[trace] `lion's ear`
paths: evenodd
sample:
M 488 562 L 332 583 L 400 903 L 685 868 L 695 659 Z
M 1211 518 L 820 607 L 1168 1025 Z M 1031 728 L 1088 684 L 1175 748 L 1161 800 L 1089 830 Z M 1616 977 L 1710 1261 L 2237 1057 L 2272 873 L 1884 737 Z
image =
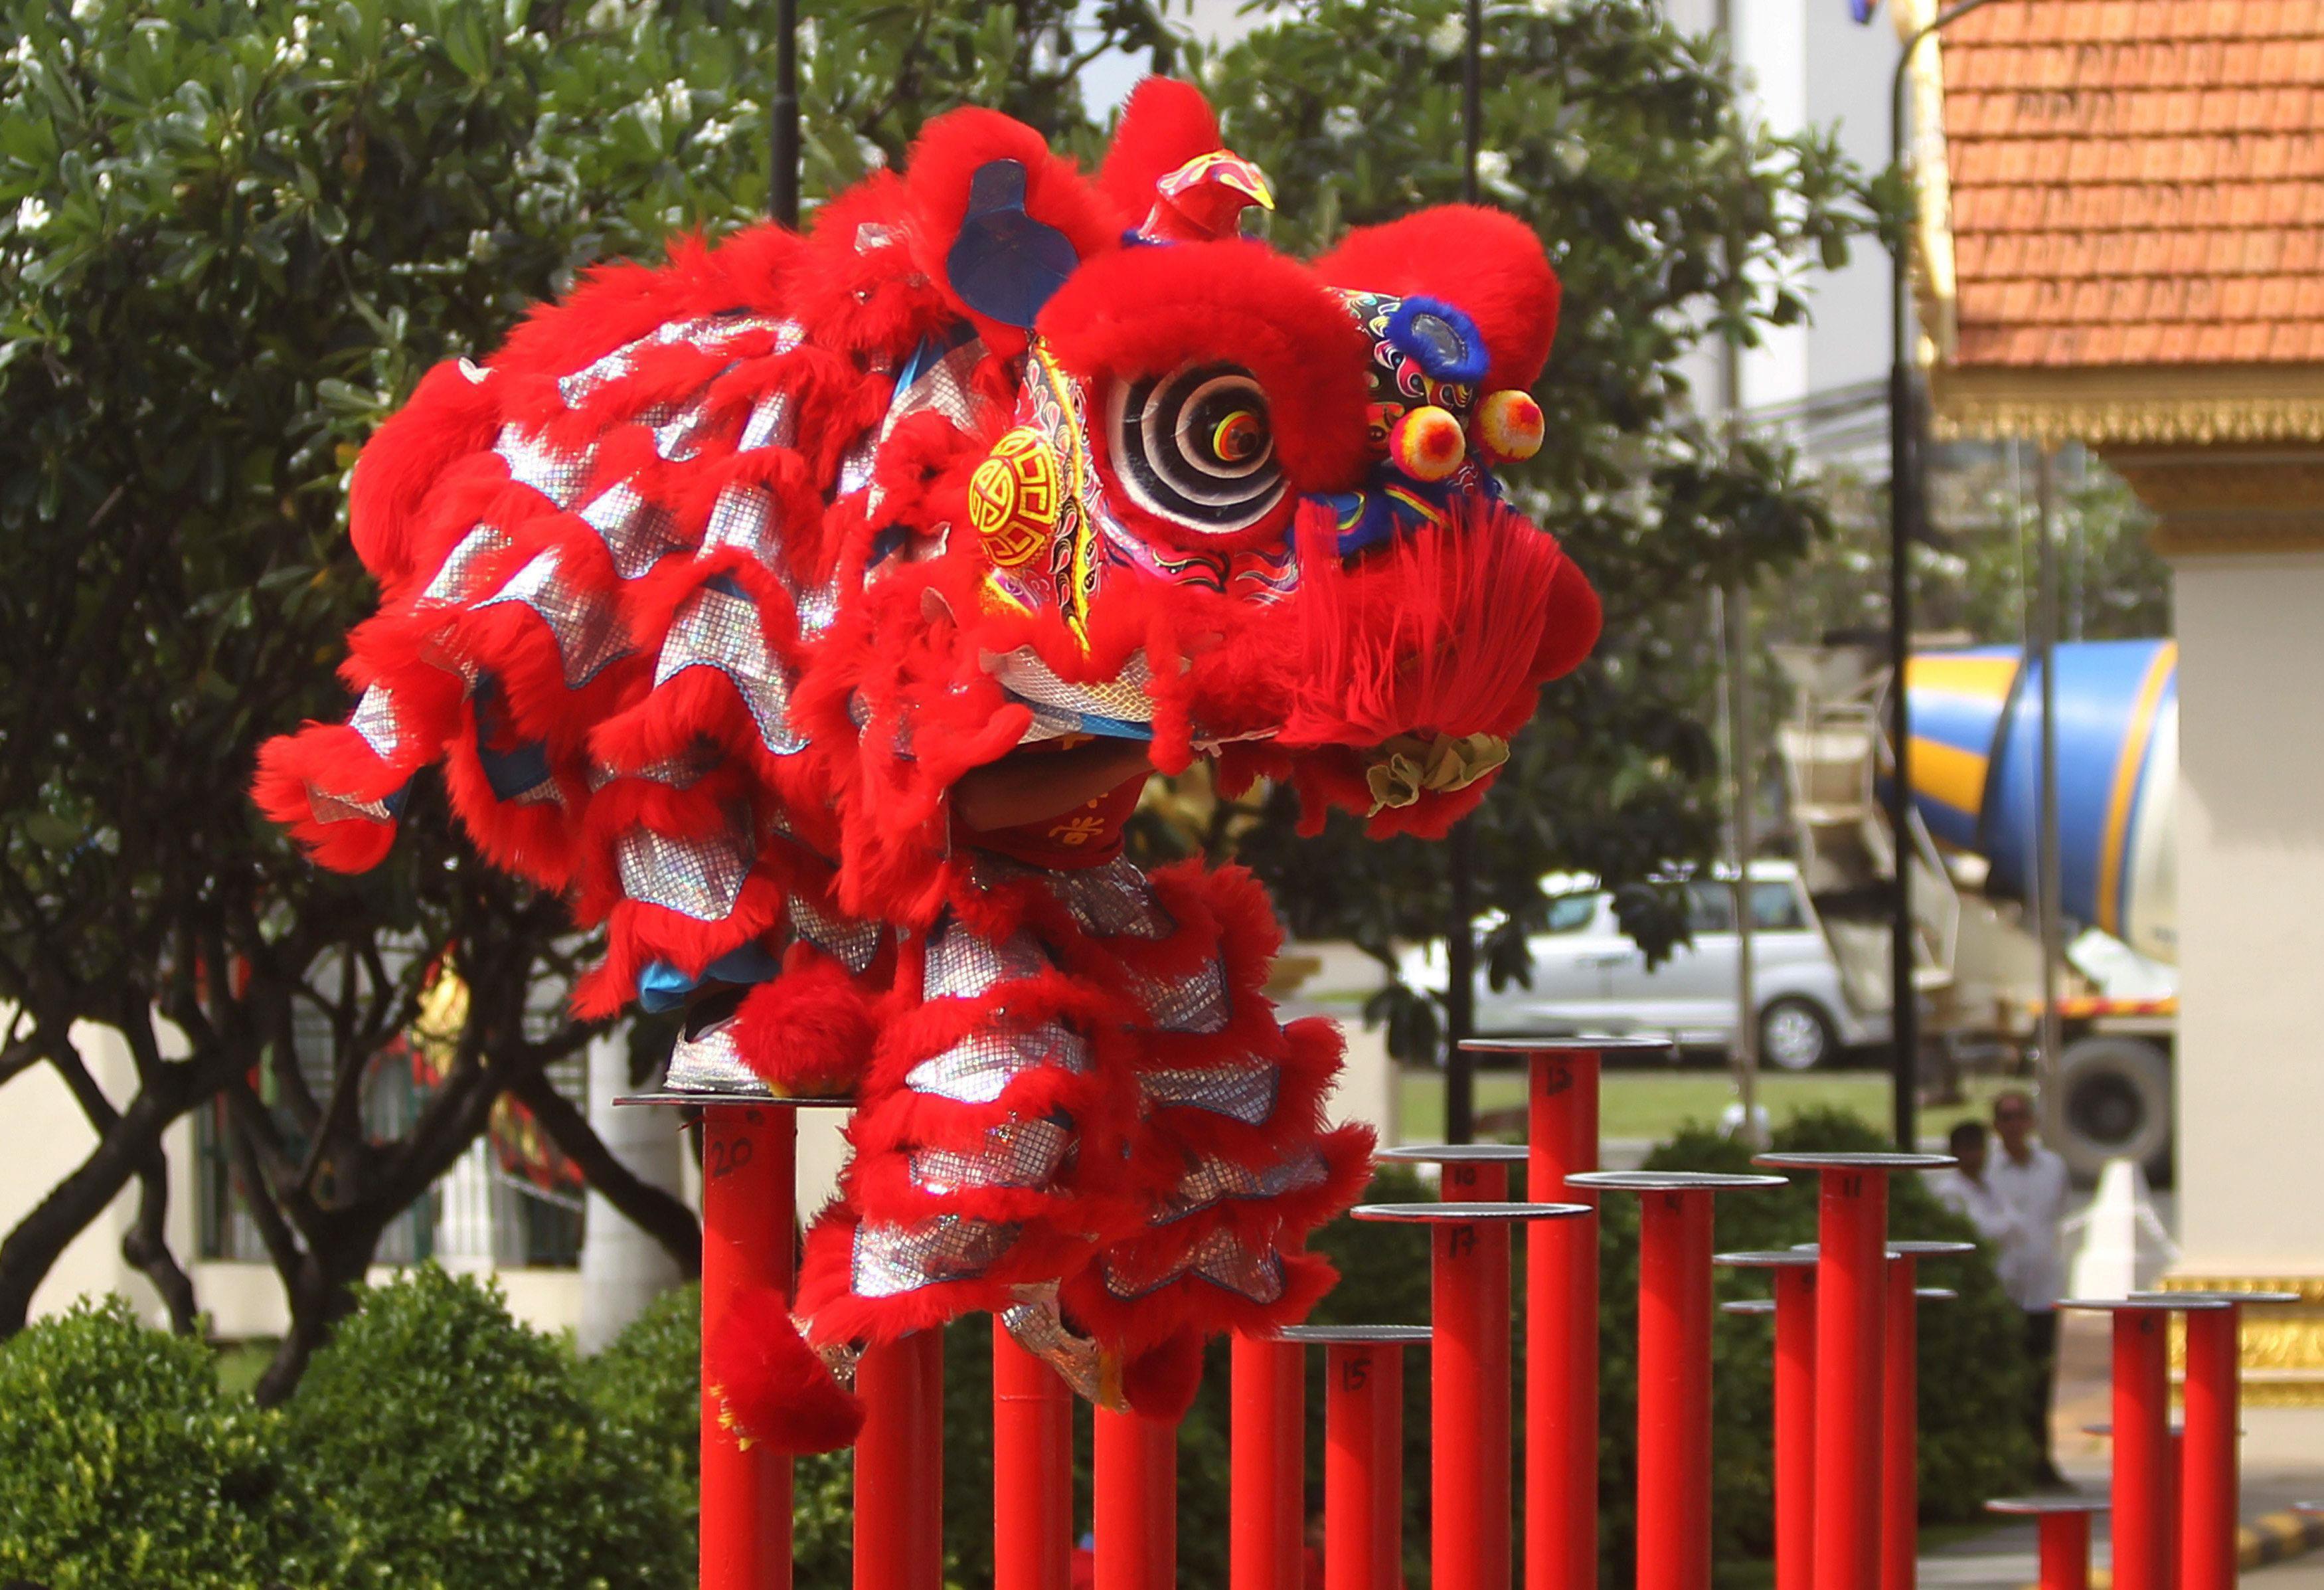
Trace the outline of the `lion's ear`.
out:
M 1528 388 L 1537 380 L 1548 356 L 1557 325 L 1561 288 L 1539 239 L 1524 222 L 1506 212 L 1473 206 L 1441 206 L 1383 225 L 1356 229 L 1315 264 L 1319 273 L 1335 285 L 1400 296 L 1425 296 L 1451 303 L 1476 324 L 1490 353 L 1485 389 Z
M 1019 349 L 1038 310 L 1083 262 L 1120 245 L 1106 208 L 1073 162 L 1051 153 L 1035 130 L 999 113 L 967 107 L 929 122 L 912 151 L 906 169 L 914 263 L 930 280 L 941 285 L 996 352 Z

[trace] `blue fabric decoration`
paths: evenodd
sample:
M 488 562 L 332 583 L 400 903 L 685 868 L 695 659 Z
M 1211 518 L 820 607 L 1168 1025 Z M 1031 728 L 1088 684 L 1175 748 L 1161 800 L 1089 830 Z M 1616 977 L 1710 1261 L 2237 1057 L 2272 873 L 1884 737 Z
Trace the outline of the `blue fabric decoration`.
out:
M 1337 532 L 1337 549 L 1342 557 L 1351 557 L 1429 525 L 1447 522 L 1458 500 L 1470 495 L 1498 501 L 1503 493 L 1496 476 L 1472 461 L 1446 481 L 1428 482 L 1414 480 L 1385 461 L 1375 465 L 1364 486 L 1356 490 L 1314 497 L 1333 512 Z
M 1869 23 L 1877 5 L 1877 0 L 1850 0 L 1852 17 L 1859 24 Z
M 709 982 L 747 985 L 770 981 L 780 972 L 779 962 L 754 941 L 738 947 L 709 964 L 699 976 L 689 976 L 669 963 L 659 961 L 650 964 L 640 977 L 639 1000 L 644 1011 L 658 1013 L 681 1007 L 689 993 Z
M 488 670 L 480 673 L 475 691 L 474 707 L 476 720 L 479 763 L 495 800 L 509 801 L 549 783 L 551 775 L 544 741 L 530 741 L 503 751 L 491 744 L 500 736 L 503 722 L 501 710 L 502 692 L 496 677 Z
M 1389 316 L 1386 329 L 1387 340 L 1418 363 L 1426 374 L 1435 380 L 1472 385 L 1482 381 L 1489 365 L 1489 349 L 1471 319 L 1453 305 L 1424 296 L 1406 297 Z
M 1066 235 L 1030 216 L 1024 208 L 1028 179 L 1024 164 L 1012 159 L 983 163 L 973 175 L 966 215 L 945 262 L 949 285 L 970 308 L 997 322 L 1029 329 L 1044 304 L 1065 282 L 1080 263 Z

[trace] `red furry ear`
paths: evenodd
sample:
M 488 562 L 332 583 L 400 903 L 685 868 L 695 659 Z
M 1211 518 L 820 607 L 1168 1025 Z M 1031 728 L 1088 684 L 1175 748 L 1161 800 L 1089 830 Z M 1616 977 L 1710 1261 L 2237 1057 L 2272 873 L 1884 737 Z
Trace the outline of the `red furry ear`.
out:
M 1159 77 L 1145 79 L 1134 88 L 1123 110 L 1098 178 L 1099 191 L 1112 205 L 1121 227 L 1134 227 L 1146 218 L 1155 201 L 1157 182 L 1194 158 L 1222 148 L 1216 116 L 1201 92 L 1191 84 Z
M 1491 357 L 1485 391 L 1531 387 L 1545 364 L 1556 329 L 1561 288 L 1538 238 L 1526 224 L 1505 212 L 1472 206 L 1442 206 L 1379 226 L 1356 229 L 1315 263 L 1317 273 L 1336 286 L 1404 296 L 1424 294 L 1447 301 L 1469 315 L 1484 337 Z
M 1104 205 L 1070 160 L 1053 154 L 1035 130 L 1000 113 L 972 107 L 952 111 L 928 124 L 910 153 L 905 180 L 911 221 L 909 245 L 916 267 L 941 288 L 996 354 L 1014 355 L 1025 346 L 1024 328 L 978 311 L 954 281 L 955 248 L 966 226 L 999 196 L 1017 208 L 1034 235 L 1055 234 L 1079 263 L 1119 246 L 1119 230 Z M 1019 176 L 989 170 L 1009 163 L 1021 172 L 1021 197 L 1013 191 Z M 1000 245 L 1015 246 L 1024 240 L 1011 236 Z

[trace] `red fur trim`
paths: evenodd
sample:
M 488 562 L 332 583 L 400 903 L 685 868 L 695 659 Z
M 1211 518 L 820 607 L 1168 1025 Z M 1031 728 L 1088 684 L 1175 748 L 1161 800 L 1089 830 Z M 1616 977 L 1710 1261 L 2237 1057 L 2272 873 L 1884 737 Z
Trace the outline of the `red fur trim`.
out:
M 1201 91 L 1189 82 L 1151 76 L 1136 85 L 1125 104 L 1097 178 L 1098 190 L 1111 206 L 1121 228 L 1134 228 L 1146 219 L 1157 199 L 1156 183 L 1196 157 L 1222 148 L 1216 116 Z
M 260 747 L 252 789 L 253 800 L 271 820 L 285 826 L 321 866 L 345 873 L 364 872 L 383 861 L 394 840 L 396 823 L 354 818 L 324 820 L 313 811 L 313 792 L 318 790 L 356 801 L 381 800 L 392 794 L 409 780 L 409 771 L 383 762 L 356 731 L 346 726 L 309 723 L 295 735 L 273 737 Z
M 740 1057 L 779 1095 L 794 1096 L 845 1095 L 853 1091 L 867 1063 L 874 1035 L 871 999 L 838 962 L 801 944 L 787 952 L 782 975 L 746 994 L 736 1012 L 733 1034 Z
M 909 245 L 916 265 L 933 283 L 947 282 L 947 257 L 964 217 L 974 171 L 994 160 L 1016 160 L 1027 172 L 1026 210 L 1030 216 L 1065 234 L 1083 263 L 1119 247 L 1118 231 L 1107 209 L 1069 160 L 1053 153 L 1037 131 L 997 112 L 970 106 L 948 112 L 927 124 L 908 156 L 905 179 L 911 217 Z M 1026 333 L 976 313 L 945 288 L 959 314 L 974 324 L 989 347 L 1010 355 L 1022 350 Z
M 1038 329 L 1065 365 L 1087 384 L 1165 374 L 1188 360 L 1217 358 L 1223 348 L 1254 374 L 1268 395 L 1277 457 L 1295 495 L 1345 489 L 1357 482 L 1370 458 L 1366 431 L 1368 351 L 1361 333 L 1341 303 L 1307 270 L 1253 242 L 1222 241 L 1127 250 L 1084 266 L 1049 300 Z M 1218 536 L 1204 536 L 1203 547 L 1216 550 L 1231 543 Z M 1189 532 L 1164 526 L 1182 541 Z
M 744 1442 L 763 1443 L 778 1452 L 798 1454 L 833 1451 L 853 1444 L 865 1414 L 862 1401 L 841 1389 L 791 1323 L 788 1308 L 779 1290 L 757 1287 L 733 1296 L 709 1328 L 705 1351 L 706 1400 L 719 1409 L 720 1422 Z
M 1450 205 L 1432 208 L 1383 225 L 1357 228 L 1314 264 L 1316 272 L 1337 286 L 1407 296 L 1424 294 L 1450 302 L 1474 319 L 1491 354 L 1485 390 L 1530 387 L 1539 377 L 1555 336 L 1561 289 L 1539 239 L 1525 223 L 1504 212 L 1479 207 Z
M 490 448 L 499 424 L 498 397 L 487 383 L 472 382 L 456 362 L 436 365 L 422 380 L 409 402 L 364 445 L 350 481 L 350 535 L 359 558 L 387 586 L 409 577 L 414 554 L 413 537 L 424 500 L 434 487 L 446 462 Z
M 1182 1329 L 1130 1360 L 1123 1368 L 1122 1391 L 1133 1411 L 1145 1418 L 1174 1426 L 1184 1418 L 1199 1389 L 1203 1369 L 1204 1338 L 1192 1329 Z

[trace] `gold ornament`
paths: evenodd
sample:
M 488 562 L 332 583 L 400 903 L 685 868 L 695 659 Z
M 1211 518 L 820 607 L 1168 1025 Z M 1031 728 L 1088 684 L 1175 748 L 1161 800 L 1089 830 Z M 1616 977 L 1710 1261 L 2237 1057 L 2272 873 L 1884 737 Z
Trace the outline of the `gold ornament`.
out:
M 1026 426 L 1007 431 L 973 474 L 968 488 L 969 517 L 989 561 L 998 568 L 1014 568 L 1030 562 L 1045 551 L 1053 534 L 1061 504 L 1057 458 L 1040 429 Z

